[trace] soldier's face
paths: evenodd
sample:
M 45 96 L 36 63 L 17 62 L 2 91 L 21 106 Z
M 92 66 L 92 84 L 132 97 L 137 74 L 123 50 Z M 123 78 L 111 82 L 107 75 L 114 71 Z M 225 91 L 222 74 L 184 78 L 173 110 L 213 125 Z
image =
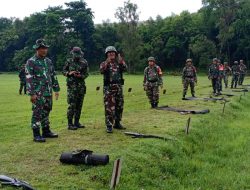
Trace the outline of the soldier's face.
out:
M 44 47 L 37 49 L 37 55 L 40 57 L 46 57 L 48 52 L 48 48 L 42 48 Z
M 190 66 L 192 65 L 192 62 L 188 61 L 190 62 L 187 62 L 187 65 Z
M 114 52 L 108 52 L 108 54 L 107 55 L 109 59 L 114 60 L 116 57 L 116 53 Z
M 217 61 L 213 61 L 213 64 L 217 64 Z
M 243 64 L 243 60 L 242 61 L 241 59 L 240 64 Z
M 150 61 L 148 62 L 149 66 L 154 66 L 155 64 L 155 62 L 154 61 Z

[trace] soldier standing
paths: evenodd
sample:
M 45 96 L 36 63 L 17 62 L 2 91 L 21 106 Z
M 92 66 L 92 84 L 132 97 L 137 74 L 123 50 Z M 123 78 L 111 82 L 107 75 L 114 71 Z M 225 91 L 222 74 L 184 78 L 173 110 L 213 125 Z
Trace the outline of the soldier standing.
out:
M 32 108 L 33 114 L 32 112 L 31 126 L 33 130 L 34 140 L 36 142 L 46 142 L 45 138 L 56 138 L 59 136 L 51 131 L 50 128 L 49 115 L 52 108 L 52 91 L 54 91 L 56 100 L 58 99 L 60 89 L 59 85 L 53 65 L 50 59 L 46 57 L 48 50 L 49 46 L 46 45 L 44 40 L 39 39 L 33 47 L 36 51 L 36 54 L 27 61 L 26 66 L 26 73 L 27 91 L 30 96 L 30 100 L 32 103 Z M 42 137 L 40 134 L 40 125 L 42 128 Z
M 80 124 L 80 122 L 79 122 L 81 114 L 84 97 L 86 93 L 86 90 L 85 79 L 89 76 L 88 71 L 89 70 L 88 63 L 83 57 L 83 53 L 80 47 L 74 47 L 71 52 L 72 56 L 73 57 L 67 60 L 63 69 L 63 73 L 67 78 L 67 100 L 68 104 L 69 104 L 67 113 L 68 123 L 68 129 L 71 130 L 76 130 L 79 128 L 84 128 L 85 126 Z M 73 123 L 73 117 L 74 119 L 74 126 Z
M 26 64 L 22 65 L 20 70 L 19 73 L 20 86 L 19 90 L 19 94 L 21 95 L 23 90 L 25 95 L 26 93 L 26 76 L 25 69 L 25 65 Z
M 242 85 L 244 81 L 246 73 L 247 73 L 247 69 L 246 65 L 245 65 L 243 60 L 240 60 L 240 72 L 239 81 L 239 85 Z
M 183 88 L 183 98 L 182 98 L 184 101 L 189 85 L 190 85 L 192 97 L 195 97 L 195 83 L 197 83 L 197 78 L 196 69 L 192 64 L 192 59 L 187 59 L 186 61 L 186 65 L 183 70 L 182 78 Z
M 159 99 L 159 85 L 162 89 L 163 85 L 162 74 L 163 74 L 161 69 L 157 64 L 156 66 L 156 61 L 154 57 L 149 57 L 148 60 L 148 66 L 145 68 L 144 73 L 144 79 L 143 83 L 144 89 L 148 98 L 152 108 L 154 108 L 158 107 Z
M 231 72 L 231 69 L 229 65 L 228 66 L 228 62 L 224 62 L 224 80 L 225 88 L 228 88 L 228 79 Z
M 120 122 L 122 118 L 123 108 L 124 103 L 123 88 L 124 83 L 123 74 L 127 69 L 127 66 L 125 62 L 118 53 L 115 47 L 111 46 L 108 46 L 105 51 L 106 59 L 106 61 L 102 62 L 100 65 L 100 71 L 102 75 L 103 73 L 104 79 L 104 83 L 103 90 L 104 94 L 105 116 L 105 121 L 107 129 L 107 133 L 112 133 L 112 128 L 119 129 L 126 129 L 126 128 L 122 126 Z
M 220 94 L 219 87 L 219 71 L 218 62 L 217 58 L 214 58 L 212 63 L 209 67 L 209 72 L 208 76 L 209 80 L 213 81 L 212 82 L 213 94 L 215 95 L 219 94 L 218 95 Z
M 220 60 L 218 60 L 219 74 L 219 80 L 218 78 L 219 82 L 218 80 L 219 88 L 220 93 L 222 90 L 222 81 L 224 77 L 224 64 L 222 64 Z
M 236 88 L 239 80 L 240 71 L 240 67 L 238 61 L 234 61 L 234 64 L 231 69 L 232 69 L 232 77 L 231 88 Z

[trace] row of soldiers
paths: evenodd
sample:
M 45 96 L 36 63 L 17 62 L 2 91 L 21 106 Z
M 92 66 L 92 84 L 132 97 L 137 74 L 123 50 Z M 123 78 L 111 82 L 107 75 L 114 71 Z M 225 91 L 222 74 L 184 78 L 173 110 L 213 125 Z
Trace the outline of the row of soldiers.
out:
M 43 39 L 39 39 L 33 47 L 36 51 L 36 54 L 28 60 L 25 66 L 25 71 L 27 90 L 28 94 L 32 103 L 32 114 L 31 125 L 35 142 L 45 142 L 47 138 L 56 138 L 59 136 L 50 130 L 49 114 L 52 109 L 52 102 L 53 92 L 54 90 L 55 99 L 58 100 L 60 88 L 52 62 L 47 56 L 49 46 L 45 42 Z M 127 66 L 124 60 L 113 46 L 108 46 L 105 51 L 106 60 L 100 64 L 100 71 L 103 76 L 103 87 L 105 114 L 105 123 L 107 133 L 112 133 L 113 129 L 126 129 L 121 123 L 122 118 L 124 101 L 123 90 L 124 81 L 123 77 L 123 73 L 127 70 Z M 80 119 L 84 97 L 86 93 L 86 87 L 85 80 L 89 75 L 89 68 L 87 60 L 84 58 L 84 54 L 80 47 L 74 47 L 71 52 L 72 58 L 68 59 L 67 60 L 63 69 L 63 74 L 67 79 L 67 96 L 68 108 L 67 112 L 68 126 L 68 130 L 75 130 L 86 127 L 80 123 Z M 161 68 L 157 65 L 154 57 L 148 57 L 148 66 L 145 68 L 144 73 L 143 87 L 147 95 L 152 108 L 157 108 L 159 101 L 159 87 L 163 88 L 162 72 Z M 197 84 L 197 80 L 196 69 L 193 65 L 191 59 L 187 59 L 183 72 L 182 78 L 184 90 L 183 91 L 183 98 L 185 98 L 189 85 L 191 88 L 192 97 L 195 97 L 195 84 Z M 219 61 L 215 58 L 209 69 L 209 77 L 212 81 L 214 89 L 216 90 L 218 85 L 220 68 Z M 226 67 L 230 72 L 234 72 L 234 66 L 231 70 L 230 66 Z M 40 129 L 42 127 L 42 134 L 41 136 Z

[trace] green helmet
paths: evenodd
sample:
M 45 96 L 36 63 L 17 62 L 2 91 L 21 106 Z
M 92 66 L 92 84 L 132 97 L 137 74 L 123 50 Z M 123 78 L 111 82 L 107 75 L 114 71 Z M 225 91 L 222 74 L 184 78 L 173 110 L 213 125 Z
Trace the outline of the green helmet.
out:
M 234 64 L 237 65 L 238 65 L 238 61 L 234 61 Z
M 33 44 L 33 49 L 37 50 L 38 49 L 43 47 L 44 48 L 48 48 L 50 47 L 46 44 L 44 39 L 40 39 L 36 40 L 36 42 L 34 46 Z
M 218 62 L 218 59 L 217 58 L 213 58 L 213 63 L 214 61 Z
M 148 61 L 151 61 L 156 62 L 155 58 L 151 56 L 151 57 L 148 58 Z
M 192 58 L 191 60 L 190 58 L 185 61 L 187 62 L 185 63 L 192 62 Z
M 117 54 L 118 53 L 115 47 L 113 46 L 109 46 L 105 49 L 105 53 L 107 56 L 107 53 L 111 52 L 115 52 Z

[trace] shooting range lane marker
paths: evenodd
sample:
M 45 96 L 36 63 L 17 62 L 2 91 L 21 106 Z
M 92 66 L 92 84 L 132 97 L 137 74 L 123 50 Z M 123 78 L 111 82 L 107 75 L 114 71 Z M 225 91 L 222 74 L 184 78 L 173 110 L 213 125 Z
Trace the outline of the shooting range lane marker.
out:
M 223 105 L 223 109 L 222 113 L 224 114 L 225 113 L 225 109 L 226 105 L 228 102 L 229 101 L 224 101 Z
M 130 88 L 132 87 L 128 88 L 128 97 L 132 92 L 132 88 Z
M 210 110 L 208 109 L 202 110 L 196 111 L 198 110 L 188 110 L 176 108 L 167 106 L 162 106 L 155 109 L 157 110 L 170 111 L 177 112 L 183 115 L 190 114 L 205 114 L 210 113 Z
M 122 163 L 122 159 L 120 158 L 116 160 L 115 160 L 113 169 L 111 181 L 110 185 L 110 189 L 113 190 L 115 189 L 119 182 L 120 178 Z
M 163 90 L 163 95 L 167 94 L 166 93 L 166 89 Z

